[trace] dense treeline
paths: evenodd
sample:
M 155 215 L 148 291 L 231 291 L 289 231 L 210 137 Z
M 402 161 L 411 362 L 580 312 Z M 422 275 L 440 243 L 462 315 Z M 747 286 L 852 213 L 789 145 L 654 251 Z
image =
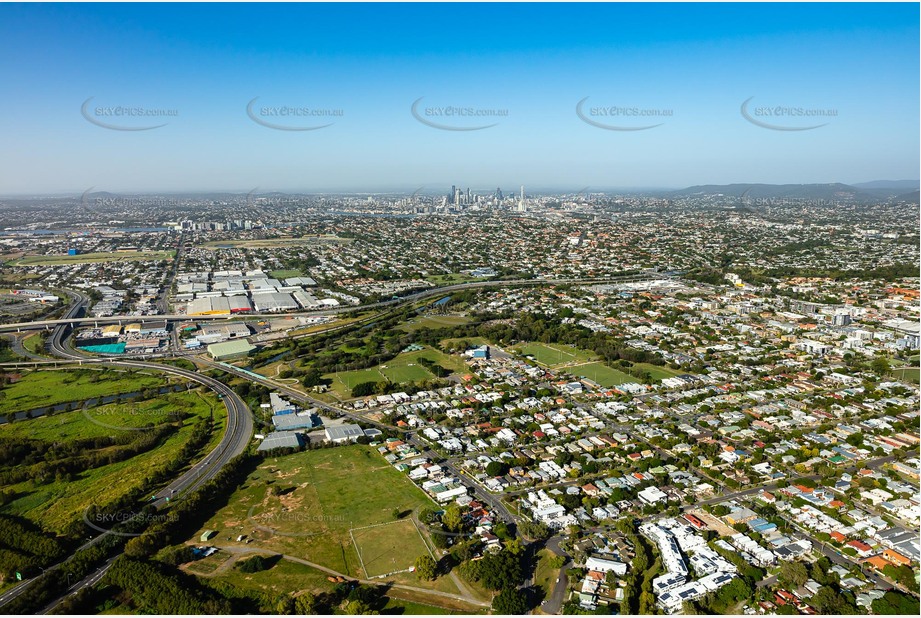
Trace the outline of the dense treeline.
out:
M 892 281 L 908 277 L 919 277 L 919 268 L 917 264 L 907 263 L 899 263 L 872 268 L 849 270 L 834 268 L 790 266 L 784 266 L 755 270 L 744 267 L 728 267 L 724 269 L 708 269 L 695 271 L 685 274 L 687 278 L 716 285 L 726 285 L 725 273 L 732 272 L 737 274 L 746 282 L 758 285 L 769 285 L 777 282 L 777 280 L 789 277 L 818 277 L 829 278 L 836 281 L 854 279 L 862 280 L 877 279 Z
M 106 575 L 103 583 L 119 588 L 127 597 L 126 601 L 143 613 L 173 615 L 227 614 L 231 613 L 230 603 L 209 589 L 201 586 L 196 578 L 185 574 L 166 565 L 134 559 L 127 556 L 121 556 L 112 565 Z
M 146 534 L 131 539 L 125 546 L 125 554 L 136 557 L 148 557 L 166 546 L 181 542 L 187 538 L 205 522 L 209 516 L 221 506 L 221 499 L 225 502 L 233 492 L 257 466 L 262 458 L 247 452 L 236 457 L 229 462 L 209 481 L 193 492 L 185 496 L 170 507 L 169 517 L 157 519 L 147 530 Z
M 111 436 L 71 440 L 64 442 L 50 442 L 18 438 L 0 439 L 0 460 L 4 466 L 0 473 L 0 484 L 7 485 L 33 480 L 38 483 L 50 482 L 57 479 L 68 480 L 85 471 L 127 460 L 156 447 L 178 431 L 180 424 L 168 424 L 150 428 L 146 431 L 125 432 Z
M 29 521 L 10 515 L 0 514 L 0 578 L 5 580 L 15 577 L 16 572 L 26 574 L 40 567 L 44 567 L 62 558 L 65 554 L 66 550 L 57 539 L 42 531 Z
M 35 614 L 55 599 L 61 597 L 66 591 L 70 583 L 79 581 L 90 573 L 105 559 L 118 553 L 125 538 L 116 536 L 109 536 L 102 539 L 97 543 L 78 551 L 57 569 L 49 569 L 34 582 L 28 586 L 24 592 L 6 604 L 3 608 L 5 614 Z
M 141 484 L 105 505 L 94 505 L 75 519 L 64 532 L 64 539 L 84 539 L 88 533 L 95 535 L 100 532 L 87 526 L 82 516 L 91 521 L 110 521 L 114 524 L 99 527 L 116 528 L 121 532 L 140 533 L 153 520 L 157 519 L 155 507 L 148 506 L 138 510 L 137 505 L 143 501 L 152 489 L 175 476 L 209 440 L 212 429 L 211 419 L 201 419 L 195 426 L 189 439 L 174 458 L 162 466 L 151 471 Z M 126 540 L 124 536 L 107 536 L 90 546 L 77 551 L 54 571 L 49 568 L 22 594 L 4 608 L 10 613 L 33 613 L 61 594 L 70 582 L 74 582 L 86 576 L 105 559 L 120 552 Z M 20 571 L 25 577 L 37 576 L 38 567 L 46 567 L 59 561 L 67 553 L 62 540 L 50 539 L 59 545 L 56 551 L 44 541 L 30 537 L 16 542 L 34 548 L 37 555 L 34 561 L 23 560 L 30 557 L 22 551 L 10 548 L 6 539 L 19 539 L 14 528 L 5 528 L 0 522 L 0 573 Z M 29 523 L 20 523 L 25 530 L 29 530 Z M 138 515 L 130 520 L 123 515 Z M 16 521 L 8 516 L 1 516 L 8 521 Z

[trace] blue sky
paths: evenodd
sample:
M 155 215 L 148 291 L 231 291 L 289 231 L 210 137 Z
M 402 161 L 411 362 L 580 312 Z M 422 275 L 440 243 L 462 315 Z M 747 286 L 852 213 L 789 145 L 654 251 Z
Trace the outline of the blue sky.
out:
M 281 191 L 441 189 L 452 184 L 482 190 L 498 187 L 613 188 L 670 187 L 733 182 L 804 183 L 917 178 L 919 166 L 919 8 L 917 4 L 794 4 L 287 5 L 0 5 L 0 75 L 6 95 L 0 99 L 0 194 L 111 191 L 277 190 Z M 177 116 L 151 119 L 102 116 L 97 108 L 118 106 L 176 110 Z M 507 116 L 487 119 L 427 116 L 425 111 L 448 106 L 507 111 Z M 281 106 L 342 111 L 340 117 L 268 117 L 260 108 Z M 247 103 L 257 97 L 256 118 L 284 126 L 333 125 L 313 131 L 282 131 L 259 125 L 246 114 Z M 597 114 L 610 106 L 672 113 L 655 119 Z M 825 110 L 826 118 L 759 115 L 776 107 Z M 422 96 L 417 112 L 423 119 L 460 128 L 497 123 L 480 131 L 446 131 L 421 123 L 410 108 Z M 638 131 L 607 130 L 584 122 L 575 112 L 578 102 L 588 97 L 581 110 L 590 120 L 622 128 L 661 125 Z M 780 128 L 826 125 L 812 130 L 773 130 L 748 122 L 740 109 L 750 96 L 749 116 Z M 110 130 L 90 120 L 126 128 L 167 124 L 148 131 Z M 86 119 L 80 108 L 91 97 Z

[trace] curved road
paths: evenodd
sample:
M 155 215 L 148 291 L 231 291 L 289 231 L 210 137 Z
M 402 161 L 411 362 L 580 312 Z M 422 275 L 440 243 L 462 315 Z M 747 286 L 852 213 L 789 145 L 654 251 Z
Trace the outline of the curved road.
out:
M 253 417 L 249 408 L 230 387 L 213 378 L 173 366 L 149 362 L 100 359 L 92 359 L 92 363 L 131 369 L 147 369 L 180 377 L 203 385 L 211 389 L 221 397 L 227 409 L 227 423 L 224 434 L 219 444 L 203 458 L 167 486 L 155 494 L 151 502 L 158 509 L 164 508 L 171 497 L 196 489 L 216 475 L 226 463 L 246 450 L 251 438 L 253 429 Z M 81 364 L 89 360 L 67 349 L 63 343 L 69 324 L 65 323 L 55 328 L 48 342 L 51 352 L 68 360 L 76 360 Z M 0 607 L 21 595 L 37 577 L 22 582 L 0 595 Z M 111 565 L 111 559 L 69 590 L 68 595 L 98 580 Z M 61 361 L 43 360 L 30 362 L 0 364 L 4 367 L 35 367 L 42 364 L 60 365 Z M 65 315 L 72 316 L 79 312 L 86 299 L 80 295 Z M 111 533 L 104 533 L 81 545 L 79 549 L 89 547 Z M 64 562 L 45 569 L 45 572 L 59 568 Z M 47 612 L 58 604 L 58 600 L 46 608 Z

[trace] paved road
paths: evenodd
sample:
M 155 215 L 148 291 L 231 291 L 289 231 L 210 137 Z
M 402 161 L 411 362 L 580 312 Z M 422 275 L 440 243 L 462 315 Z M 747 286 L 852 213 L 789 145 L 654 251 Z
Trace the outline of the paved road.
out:
M 568 586 L 568 577 L 565 571 L 572 567 L 571 557 L 561 548 L 560 544 L 562 541 L 562 536 L 554 536 L 547 540 L 545 547 L 557 554 L 565 557 L 567 561 L 560 570 L 559 578 L 555 583 L 550 595 L 541 606 L 542 611 L 549 614 L 559 614 L 565 601 L 565 596 Z

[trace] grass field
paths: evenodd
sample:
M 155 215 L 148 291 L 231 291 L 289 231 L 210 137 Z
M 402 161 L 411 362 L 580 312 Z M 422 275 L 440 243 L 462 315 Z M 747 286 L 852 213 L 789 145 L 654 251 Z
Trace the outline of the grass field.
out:
M 489 278 L 484 277 L 473 277 L 469 275 L 461 273 L 450 273 L 452 274 L 431 275 L 424 278 L 426 280 L 437 285 L 449 285 L 472 282 L 483 281 Z
M 591 352 L 563 344 L 548 344 L 533 342 L 519 345 L 515 349 L 520 354 L 533 357 L 537 363 L 547 367 L 554 368 L 573 363 L 587 362 L 597 360 L 598 356 Z
M 276 270 L 270 271 L 270 277 L 281 280 L 289 278 L 298 277 L 302 276 L 301 270 L 291 269 L 284 269 L 280 270 Z
M 654 381 L 659 381 L 666 378 L 674 377 L 680 375 L 686 374 L 689 372 L 675 370 L 668 367 L 654 365 L 646 363 L 637 363 L 633 365 L 636 369 L 649 372 Z
M 356 529 L 350 531 L 364 569 L 368 577 L 375 577 L 408 570 L 414 563 L 417 558 L 430 552 L 414 522 L 409 518 L 386 524 Z
M 467 338 L 451 338 L 440 340 L 439 345 L 444 349 L 449 350 L 453 348 L 459 348 L 464 343 L 470 346 L 478 346 L 487 345 L 494 346 L 493 343 L 481 337 L 469 337 Z
M 235 568 L 225 568 L 217 573 L 213 571 L 230 556 L 225 552 L 218 552 L 214 555 L 220 557 L 218 564 L 206 566 L 207 573 L 199 573 L 198 566 L 202 561 L 194 562 L 183 568 L 191 573 L 207 575 L 203 580 L 206 584 L 211 581 L 232 585 L 236 589 L 267 594 L 273 598 L 280 595 L 307 592 L 318 594 L 331 591 L 335 584 L 328 581 L 326 573 L 302 563 L 282 558 L 269 569 L 250 574 L 246 574 Z M 386 605 L 380 613 L 386 615 L 397 615 L 454 614 L 469 613 L 469 610 L 451 609 L 426 604 L 417 599 L 425 594 L 397 589 L 390 589 Z M 404 600 L 402 596 L 410 596 L 414 600 Z M 432 602 L 443 600 L 432 596 Z
M 559 369 L 579 377 L 591 380 L 605 387 L 612 387 L 629 382 L 642 382 L 642 380 L 623 371 L 605 365 L 593 352 L 562 344 L 548 344 L 531 342 L 516 346 L 515 350 L 520 354 L 533 357 L 538 364 L 553 369 Z M 634 367 L 639 370 L 649 372 L 654 382 L 686 373 L 666 367 L 662 367 L 645 363 L 635 363 Z
M 631 375 L 610 367 L 601 362 L 595 362 L 565 369 L 571 374 L 594 381 L 604 387 L 613 387 L 622 384 L 633 382 L 638 382 L 639 380 Z
M 467 614 L 472 612 L 457 610 L 452 610 L 391 597 L 385 607 L 381 612 L 382 615 L 434 615 Z
M 432 379 L 436 377 L 419 363 L 419 358 L 424 357 L 454 372 L 465 372 L 466 366 L 459 357 L 445 354 L 432 348 L 426 348 L 422 350 L 403 353 L 386 363 L 367 369 L 326 374 L 324 377 L 332 379 L 331 389 L 342 398 L 351 397 L 351 389 L 356 385 L 363 382 L 380 382 L 387 381 L 399 384 Z
M 28 351 L 34 354 L 42 354 L 45 339 L 43 335 L 38 333 L 34 333 L 25 337 L 22 341 L 23 347 Z
M 111 425 L 120 423 L 127 427 L 145 424 L 149 419 L 165 418 L 168 410 L 180 410 L 192 416 L 180 430 L 154 449 L 127 460 L 88 470 L 69 480 L 56 479 L 43 484 L 32 480 L 3 487 L 16 492 L 17 497 L 3 507 L 0 511 L 23 516 L 53 531 L 62 531 L 73 521 L 80 518 L 87 507 L 93 504 L 105 504 L 137 487 L 152 469 L 162 466 L 176 455 L 191 434 L 195 419 L 209 416 L 214 409 L 215 426 L 210 443 L 202 452 L 207 452 L 220 440 L 226 421 L 225 408 L 214 395 L 194 392 L 162 395 L 153 401 L 106 405 L 86 413 Z M 108 436 L 120 430 L 103 427 L 91 421 L 80 410 L 0 426 L 0 435 L 24 437 L 57 442 L 80 437 Z
M 153 375 L 112 370 L 104 371 L 86 369 L 71 371 L 36 371 L 24 374 L 20 380 L 0 390 L 0 408 L 6 413 L 21 411 L 108 395 L 131 392 L 166 385 L 166 381 Z
M 552 568 L 550 562 L 557 555 L 547 549 L 541 549 L 538 554 L 538 563 L 534 575 L 534 583 L 542 590 L 544 599 L 549 598 L 555 585 L 557 577 L 559 576 L 559 569 Z
M 218 534 L 211 543 L 218 545 L 233 544 L 238 535 L 245 534 L 254 539 L 251 545 L 304 559 L 350 576 L 361 576 L 359 558 L 349 533 L 351 529 L 394 521 L 393 510 L 414 511 L 434 504 L 425 494 L 402 474 L 387 464 L 375 449 L 359 444 L 328 449 L 308 451 L 266 460 L 231 497 L 229 503 L 215 514 L 192 539 L 196 541 L 205 529 L 217 530 Z
M 903 380 L 917 384 L 919 383 L 919 377 L 921 377 L 921 370 L 916 367 L 903 367 L 903 368 L 892 369 L 892 374 L 896 377 Z
M 191 392 L 161 395 L 154 399 L 141 401 L 110 404 L 89 409 L 60 413 L 50 416 L 40 417 L 3 426 L 0 430 L 0 436 L 55 441 L 111 436 L 115 427 L 132 429 L 148 425 L 157 425 L 176 420 L 175 413 L 190 414 L 197 416 L 207 415 L 206 402 L 210 403 L 217 412 L 221 406 L 216 398 Z
M 92 253 L 73 255 L 27 255 L 13 262 L 13 266 L 44 266 L 63 265 L 120 261 L 153 261 L 170 260 L 175 255 L 173 251 L 128 251 L 121 252 Z
M 465 316 L 447 315 L 441 316 L 432 315 L 416 317 L 399 326 L 400 330 L 410 332 L 426 328 L 436 329 L 460 325 L 470 323 L 472 319 Z

